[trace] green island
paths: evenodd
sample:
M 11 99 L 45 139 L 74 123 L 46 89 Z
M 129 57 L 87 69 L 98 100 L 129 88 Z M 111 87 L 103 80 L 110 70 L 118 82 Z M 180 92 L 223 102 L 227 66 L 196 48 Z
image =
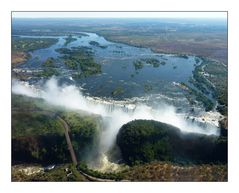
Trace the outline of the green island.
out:
M 80 74 L 81 77 L 87 77 L 91 75 L 100 74 L 101 72 L 101 65 L 95 62 L 93 57 L 93 53 L 91 49 L 87 47 L 75 47 L 71 49 L 66 48 L 62 48 L 56 49 L 56 51 L 63 55 L 62 58 L 63 59 L 66 66 L 73 70 L 77 70 Z
M 64 46 L 66 46 L 72 42 L 76 41 L 77 39 L 72 37 L 72 35 L 68 35 L 67 38 L 64 38 L 65 40 Z
M 152 85 L 148 84 L 150 83 L 145 83 L 147 84 L 144 84 L 144 90 L 145 92 L 149 92 L 153 89 Z
M 90 41 L 89 44 L 93 46 L 99 47 L 103 49 L 107 48 L 107 46 L 99 45 L 101 44 L 95 41 Z
M 47 59 L 42 65 L 46 67 L 55 67 L 55 64 L 56 60 L 52 57 L 51 57 L 47 58 Z
M 145 58 L 140 60 L 146 63 L 151 65 L 156 68 L 157 67 L 161 66 L 159 65 L 164 65 L 167 63 L 164 61 L 159 61 L 158 59 L 152 58 Z
M 141 68 L 143 68 L 145 64 L 147 64 L 151 65 L 155 68 L 159 67 L 160 65 L 164 65 L 167 63 L 164 61 L 159 61 L 158 59 L 152 58 L 144 58 L 142 59 L 141 59 L 134 61 L 133 66 L 134 64 L 135 70 L 143 69 Z
M 133 64 L 135 68 L 135 70 L 139 70 L 143 68 L 144 67 L 144 63 L 142 61 L 138 60 L 136 60 L 136 62 L 135 60 Z
M 53 76 L 57 76 L 60 75 L 59 69 L 58 69 L 56 64 L 57 62 L 58 61 L 54 58 L 52 57 L 48 57 L 50 58 L 47 58 L 45 62 L 42 63 L 43 68 L 44 67 L 42 71 L 36 73 L 35 76 L 37 77 L 41 77 L 48 78 Z
M 187 59 L 188 59 L 188 56 L 185 54 L 177 54 L 176 56 L 180 58 Z
M 118 96 L 124 93 L 124 88 L 120 86 L 116 87 L 111 93 L 111 94 L 113 97 Z

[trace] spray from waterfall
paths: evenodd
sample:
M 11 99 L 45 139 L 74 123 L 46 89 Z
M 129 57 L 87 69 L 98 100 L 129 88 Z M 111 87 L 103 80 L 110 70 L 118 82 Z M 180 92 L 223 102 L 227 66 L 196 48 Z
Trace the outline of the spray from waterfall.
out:
M 126 124 L 130 121 L 138 119 L 153 120 L 159 121 L 170 124 L 179 128 L 183 131 L 188 132 L 203 133 L 201 134 L 212 135 L 210 134 L 218 135 L 219 129 L 215 126 L 209 125 L 205 128 L 200 127 L 199 125 L 188 120 L 183 116 L 177 113 L 175 107 L 164 103 L 159 103 L 157 108 L 152 108 L 142 103 L 138 103 L 137 105 L 123 105 L 113 101 L 97 100 L 87 97 L 83 96 L 79 88 L 73 85 L 67 85 L 59 86 L 56 78 L 53 77 L 45 83 L 42 87 L 38 88 L 27 83 L 13 80 L 12 88 L 12 92 L 16 94 L 26 95 L 27 97 L 41 98 L 53 105 L 60 106 L 64 107 L 71 110 L 82 110 L 91 113 L 97 114 L 103 117 L 105 124 L 105 128 L 102 134 L 99 147 L 99 151 L 103 153 L 107 152 L 111 148 L 115 141 L 118 132 L 122 125 Z

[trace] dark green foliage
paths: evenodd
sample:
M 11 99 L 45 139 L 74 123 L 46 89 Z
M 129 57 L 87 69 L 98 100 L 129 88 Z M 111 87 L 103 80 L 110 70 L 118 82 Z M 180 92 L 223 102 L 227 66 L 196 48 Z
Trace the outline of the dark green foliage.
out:
M 113 97 L 118 96 L 124 93 L 124 88 L 120 86 L 116 87 L 111 93 L 111 94 Z
M 134 61 L 134 64 L 133 62 L 136 71 L 137 70 L 138 70 L 143 68 L 145 64 L 147 64 L 151 65 L 155 68 L 159 67 L 160 65 L 164 65 L 167 63 L 164 61 L 159 61 L 158 59 L 152 58 L 144 58 Z
M 66 46 L 70 43 L 77 40 L 77 39 L 72 37 L 72 35 L 69 35 L 66 39 L 65 37 L 65 41 L 64 46 Z
M 44 135 L 53 133 L 64 134 L 64 129 L 61 123 L 57 120 L 55 116 L 47 112 L 43 111 L 37 111 L 33 112 L 25 111 L 16 111 L 18 112 L 13 111 L 12 114 L 12 131 L 13 137 L 27 136 L 38 135 Z
M 116 173 L 104 173 L 90 169 L 87 166 L 87 165 L 81 162 L 81 163 L 77 165 L 78 172 L 79 171 L 81 171 L 88 175 L 98 178 L 103 179 L 108 179 L 112 180 L 119 181 L 123 179 L 123 175 L 120 172 Z
M 211 76 L 207 78 L 214 84 L 215 88 L 214 96 L 217 100 L 219 104 L 217 110 L 222 113 L 222 114 L 227 116 L 228 112 L 228 79 L 227 81 L 228 76 L 228 72 L 227 67 L 226 67 L 222 64 L 218 62 L 212 61 L 207 61 L 206 59 L 205 63 L 206 61 L 205 71 L 211 75 Z
M 200 101 L 204 106 L 205 107 L 205 111 L 211 111 L 213 109 L 214 105 L 214 104 L 211 99 L 210 99 L 202 93 L 192 88 L 186 84 L 182 82 L 183 83 L 180 83 L 183 87 L 187 89 L 187 93 L 186 96 L 190 103 L 191 103 L 195 102 L 192 99 L 193 95 L 195 97 L 196 101 Z
M 73 181 L 71 182 L 80 181 L 85 181 L 85 179 L 77 170 L 76 166 L 72 164 L 64 164 L 59 166 L 58 167 L 57 165 L 55 169 L 49 171 L 42 174 L 39 174 L 34 177 L 32 181 L 50 181 L 48 182 L 55 181 Z M 68 172 L 66 172 L 66 169 L 68 169 Z
M 133 64 L 135 68 L 135 70 L 138 70 L 143 68 L 144 67 L 144 63 L 142 61 L 138 60 L 136 60 Z
M 71 160 L 67 146 L 64 134 L 63 135 L 57 134 L 48 134 L 46 135 L 28 136 L 13 138 L 12 141 L 12 160 L 13 164 L 18 163 L 31 163 L 50 164 L 63 163 L 67 163 L 71 162 Z
M 198 66 L 197 65 L 195 69 L 193 72 L 193 78 L 190 82 L 204 94 L 207 95 L 212 92 L 213 97 L 216 98 L 219 104 L 217 108 L 218 111 L 224 115 L 227 115 L 228 105 L 228 98 L 227 77 L 227 69 L 224 65 L 220 63 L 206 58 L 202 58 L 203 62 Z M 208 73 L 207 77 L 205 77 L 204 73 Z
M 54 113 L 51 112 L 48 104 L 48 109 L 42 100 L 37 99 L 33 99 L 31 98 L 13 95 L 12 98 L 12 159 L 13 163 L 39 163 L 44 164 L 61 163 L 70 162 L 70 157 L 65 138 L 64 133 L 64 129 L 62 125 L 56 117 Z
M 107 46 L 103 46 L 98 43 L 99 42 L 94 41 L 90 41 L 89 44 L 95 46 L 99 47 L 103 49 L 107 48 Z
M 123 125 L 119 132 L 117 136 L 117 143 L 121 150 L 123 158 L 127 163 L 131 165 L 138 164 L 145 162 L 150 162 L 154 160 L 159 158 L 159 155 L 163 160 L 167 160 L 171 157 L 172 153 L 171 154 L 168 138 L 166 135 L 167 127 L 165 129 L 165 124 L 160 125 L 162 129 L 156 129 L 158 122 L 151 122 L 140 120 L 133 122 Z M 161 140 L 160 142 L 158 139 L 159 137 Z
M 58 70 L 54 68 L 48 67 L 50 68 L 47 68 L 40 72 L 35 75 L 38 77 L 45 77 L 48 78 L 46 77 L 58 76 L 59 74 Z
M 26 52 L 33 51 L 38 49 L 45 48 L 49 47 L 54 44 L 57 43 L 58 39 L 54 38 L 29 38 L 13 37 L 12 40 L 12 51 L 22 51 Z
M 146 63 L 151 65 L 156 68 L 157 66 L 158 68 L 161 64 L 164 65 L 167 63 L 164 61 L 159 61 L 158 59 L 152 58 L 145 58 L 140 60 Z
M 197 56 L 195 59 L 196 64 L 197 64 L 201 61 L 200 60 Z
M 177 56 L 184 59 L 188 59 L 188 56 L 185 54 L 178 54 Z
M 55 59 L 51 57 L 50 57 L 42 64 L 44 68 L 43 71 L 37 73 L 36 76 L 39 77 L 50 77 L 54 75 L 57 76 L 60 74 L 56 67 L 56 59 Z
M 189 162 L 198 163 L 205 163 L 218 162 L 227 163 L 227 138 L 223 137 L 209 136 L 199 134 L 187 133 L 182 133 L 179 129 L 167 124 L 161 123 L 161 122 L 142 120 L 136 120 L 128 123 L 122 126 L 117 136 L 117 144 L 120 148 L 123 158 L 126 163 L 130 165 L 136 165 L 141 163 L 150 162 L 156 160 L 165 161 L 169 161 L 181 163 Z
M 58 118 L 60 115 L 68 124 L 70 129 L 69 133 L 76 154 L 79 161 L 80 160 L 85 159 L 96 147 L 99 134 L 100 124 L 100 118 L 96 116 L 83 114 L 79 112 L 78 113 L 72 112 L 62 112 L 62 110 L 45 103 L 41 100 L 16 95 L 12 95 L 12 157 L 13 163 L 31 163 L 50 164 L 71 162 L 70 154 L 67 145 L 64 133 L 65 133 L 65 129 Z
M 148 84 L 145 84 L 144 86 L 144 90 L 145 92 L 149 92 L 153 89 L 152 85 Z
M 65 65 L 69 67 L 71 69 L 76 70 L 82 73 L 82 77 L 86 77 L 92 75 L 98 74 L 101 73 L 101 65 L 95 62 L 93 57 L 93 53 L 90 48 L 84 47 L 77 47 L 70 49 L 64 48 L 60 48 L 56 50 L 58 52 L 64 55 L 61 57 L 64 59 Z
M 72 142 L 73 147 L 77 156 L 77 160 L 82 160 L 87 159 L 87 155 L 88 155 L 93 152 L 97 148 L 98 140 L 99 140 L 100 124 L 101 121 L 99 117 L 87 115 L 82 115 L 78 113 L 70 112 L 63 112 L 65 113 L 61 113 L 62 118 L 67 122 L 70 128 L 70 135 Z
M 42 64 L 46 67 L 54 67 L 55 61 L 56 60 L 52 57 L 50 57 Z

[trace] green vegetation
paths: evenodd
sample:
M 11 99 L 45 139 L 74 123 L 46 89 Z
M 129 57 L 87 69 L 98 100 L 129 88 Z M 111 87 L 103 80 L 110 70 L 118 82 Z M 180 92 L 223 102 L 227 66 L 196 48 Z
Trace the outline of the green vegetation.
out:
M 227 67 L 220 63 L 214 61 L 210 61 L 209 63 L 208 61 L 204 69 L 206 73 L 210 74 L 210 76 L 208 78 L 210 82 L 214 85 L 214 96 L 217 100 L 219 104 L 217 108 L 217 110 L 223 114 L 223 115 L 227 116 L 228 112 L 228 79 L 227 81 L 228 76 L 228 72 Z
M 31 56 L 28 52 L 43 48 L 46 48 L 56 43 L 57 43 L 58 40 L 53 38 L 26 38 L 16 37 L 12 37 L 12 64 L 15 65 L 23 63 L 27 61 Z
M 54 38 L 29 38 L 13 37 L 12 40 L 12 51 L 19 51 L 28 52 L 33 51 L 35 50 L 49 47 L 54 44 L 57 43 L 58 39 Z
M 135 181 L 170 181 L 175 182 L 182 181 L 180 182 L 191 181 L 197 181 L 195 182 L 202 181 L 227 181 L 227 165 L 223 164 L 215 164 L 185 165 L 181 165 L 170 162 L 164 162 L 157 161 L 148 163 L 141 165 L 137 165 L 132 167 L 128 170 L 123 173 L 124 180 Z
M 144 63 L 142 61 L 138 60 L 136 60 L 136 62 L 135 60 L 133 64 L 135 68 L 135 70 L 143 69 L 142 68 L 144 67 Z
M 57 76 L 60 74 L 57 68 L 56 63 L 56 59 L 52 58 L 54 57 L 50 57 L 41 65 L 45 68 L 41 71 L 36 73 L 35 76 L 38 77 L 50 77 L 54 75 Z
M 76 154 L 78 160 L 83 160 L 97 148 L 99 138 L 100 130 L 102 127 L 101 123 L 102 121 L 100 117 L 99 116 L 91 115 L 87 115 L 77 112 L 79 113 L 73 112 L 63 112 L 59 115 L 68 123 L 70 130 L 70 135 L 72 142 L 72 144 Z
M 151 65 L 155 68 L 159 67 L 160 65 L 164 65 L 167 63 L 164 61 L 159 61 L 158 59 L 152 58 L 144 58 L 134 61 L 134 64 L 133 62 L 136 71 L 137 70 L 138 70 L 143 68 L 145 64 L 147 64 Z
M 152 85 L 148 84 L 144 84 L 144 90 L 145 92 L 149 92 L 153 89 Z
M 142 120 L 135 120 L 137 121 L 132 121 L 122 126 L 117 136 L 117 144 L 121 151 L 122 157 L 125 162 L 130 165 L 136 165 L 157 160 L 164 161 L 169 161 L 179 163 L 227 163 L 227 138 L 222 136 L 222 137 L 209 136 L 191 133 L 182 133 L 179 129 L 167 124 L 161 123 L 161 122 Z
M 218 111 L 222 114 L 227 116 L 228 106 L 228 93 L 227 88 L 228 90 L 227 83 L 227 67 L 220 63 L 206 58 L 202 58 L 203 62 L 198 66 L 196 66 L 194 71 L 193 72 L 193 77 L 194 78 L 189 81 L 204 94 L 205 95 L 209 95 L 211 92 L 213 97 L 217 100 L 219 104 L 217 108 Z
M 199 64 L 200 60 L 197 56 L 195 59 L 196 64 Z
M 43 164 L 62 163 L 70 162 L 70 158 L 69 153 L 65 139 L 64 132 L 64 128 L 58 120 L 55 113 L 51 112 L 49 106 L 44 110 L 44 107 L 48 105 L 41 100 L 15 95 L 13 95 L 12 102 L 12 163 L 39 163 Z
M 107 46 L 100 45 L 98 42 L 94 41 L 90 41 L 89 44 L 94 46 L 99 47 L 103 49 L 107 48 Z
M 115 97 L 123 94 L 124 92 L 124 88 L 120 86 L 116 87 L 111 93 L 111 94 L 114 98 Z
M 24 163 L 36 163 L 45 165 L 46 164 L 52 164 L 69 163 L 72 161 L 71 160 L 64 134 L 57 134 L 59 133 L 49 134 L 50 133 L 43 135 L 29 135 L 18 137 L 12 138 L 12 162 L 13 164 Z
M 65 46 L 66 46 L 72 42 L 76 41 L 77 39 L 72 37 L 72 35 L 68 35 L 68 37 L 63 39 L 65 39 L 64 47 Z
M 95 62 L 93 57 L 93 53 L 91 49 L 87 47 L 77 47 L 70 49 L 64 48 L 60 48 L 56 50 L 58 52 L 64 55 L 62 57 L 65 63 L 65 65 L 69 67 L 70 69 L 77 70 L 82 73 L 81 77 L 88 77 L 88 76 L 97 74 L 101 73 L 101 65 Z
M 178 57 L 185 59 L 188 59 L 188 56 L 185 54 L 177 54 L 177 58 Z
M 77 168 L 78 170 L 83 172 L 88 175 L 98 178 L 104 179 L 108 179 L 112 180 L 119 181 L 123 179 L 121 172 L 113 173 L 104 173 L 90 169 L 87 166 L 87 165 L 81 162 L 81 163 L 77 165 Z
M 58 70 L 54 68 L 50 68 L 50 67 L 46 69 L 45 69 L 42 71 L 37 73 L 36 76 L 37 77 L 45 77 L 45 78 L 53 76 L 53 75 L 58 76 L 59 74 Z
M 164 61 L 159 61 L 158 59 L 152 58 L 145 58 L 140 60 L 143 61 L 143 62 L 151 65 L 156 68 L 157 67 L 161 66 L 159 65 L 164 65 L 167 63 Z
M 49 57 L 43 64 L 43 66 L 48 67 L 55 67 L 55 59 L 53 57 Z
M 65 129 L 58 117 L 59 115 L 66 121 L 71 131 L 69 132 L 74 149 L 77 156 L 78 160 L 84 160 L 87 156 L 96 146 L 101 125 L 100 126 L 101 119 L 96 116 L 84 114 L 83 112 L 67 112 L 62 109 L 54 107 L 46 103 L 39 99 L 35 99 L 17 95 L 13 95 L 12 100 L 12 158 L 13 164 L 23 163 L 52 164 L 70 163 L 71 159 L 65 137 Z
M 42 181 L 46 181 L 50 182 L 55 181 L 59 182 L 72 181 L 87 181 L 84 176 L 83 176 L 77 171 L 76 167 L 72 164 L 62 164 L 64 165 L 59 165 L 57 166 L 53 169 L 49 171 L 44 172 L 44 171 L 37 172 L 33 174 L 29 175 L 28 175 L 22 170 L 26 169 L 25 170 L 29 168 L 35 168 L 39 170 L 43 167 L 40 166 L 22 165 L 14 166 L 12 168 L 12 181 L 16 182 L 17 181 Z
M 185 93 L 186 97 L 191 104 L 193 101 L 192 97 L 194 96 L 196 100 L 197 101 L 201 102 L 203 105 L 205 109 L 205 111 L 211 111 L 213 109 L 214 105 L 214 104 L 211 99 L 210 99 L 206 96 L 200 92 L 192 88 L 186 84 L 182 82 L 183 83 L 180 83 L 182 87 L 182 88 L 186 88 L 187 93 L 186 95 Z
M 12 114 L 12 127 L 13 137 L 27 136 L 36 135 L 45 135 L 49 134 L 54 133 L 64 134 L 64 129 L 60 122 L 56 119 L 55 115 L 44 111 L 35 111 L 34 113 L 30 113 L 27 111 L 13 111 Z

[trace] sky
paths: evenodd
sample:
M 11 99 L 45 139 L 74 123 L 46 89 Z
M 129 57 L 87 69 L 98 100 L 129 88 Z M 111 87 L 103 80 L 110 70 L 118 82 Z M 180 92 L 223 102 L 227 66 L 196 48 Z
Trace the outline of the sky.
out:
M 227 18 L 227 12 L 12 12 L 12 16 L 15 18 L 95 18 L 99 17 L 106 18 L 219 18 Z

